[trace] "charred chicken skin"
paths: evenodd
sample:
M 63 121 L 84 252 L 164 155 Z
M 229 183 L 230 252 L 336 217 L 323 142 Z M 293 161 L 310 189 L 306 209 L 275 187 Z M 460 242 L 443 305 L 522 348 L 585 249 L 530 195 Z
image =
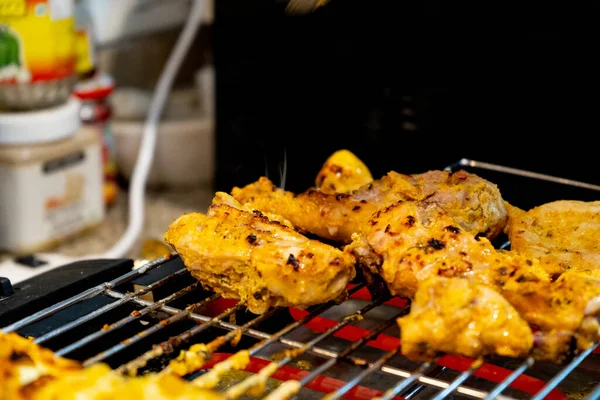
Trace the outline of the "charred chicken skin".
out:
M 350 242 L 353 233 L 360 231 L 361 227 L 375 212 L 399 201 L 426 201 L 431 204 L 436 204 L 455 220 L 460 227 L 474 234 L 480 233 L 490 238 L 494 237 L 502 231 L 507 219 L 506 209 L 498 188 L 493 184 L 475 175 L 460 171 L 454 173 L 447 171 L 432 171 L 421 174 L 413 175 L 404 175 L 393 172 L 348 194 L 330 194 L 314 189 L 296 196 L 292 193 L 281 190 L 265 177 L 243 188 L 233 188 L 232 195 L 238 201 L 260 211 L 278 214 L 289 221 L 300 231 L 315 234 L 325 239 L 343 243 Z
M 352 255 L 318 241 L 311 240 L 278 222 L 272 221 L 258 211 L 250 213 L 224 204 L 210 206 L 207 214 L 195 213 L 183 215 L 170 225 L 164 239 L 177 251 L 192 274 L 207 288 L 212 289 L 227 298 L 239 299 L 246 303 L 250 311 L 259 314 L 265 312 L 270 306 L 291 306 L 303 308 L 313 305 L 344 298 L 347 285 L 355 275 L 355 260 Z
M 424 281 L 438 277 L 468 279 L 487 287 L 503 296 L 536 331 L 534 356 L 539 359 L 559 361 L 568 353 L 570 344 L 574 339 L 581 349 L 599 339 L 599 333 L 593 329 L 600 290 L 600 286 L 577 275 L 568 275 L 558 282 L 552 282 L 549 276 L 536 259 L 511 252 L 496 250 L 486 238 L 478 238 L 463 230 L 436 205 L 411 202 L 400 202 L 378 212 L 365 224 L 361 233 L 355 234 L 353 243 L 347 247 L 357 258 L 367 277 L 375 282 L 380 276 L 391 293 L 411 298 L 418 297 Z M 459 338 L 448 331 L 445 352 L 450 347 L 460 348 L 460 344 L 452 344 Z M 473 310 L 472 318 L 474 323 L 481 317 Z M 436 349 L 432 343 L 426 354 Z M 440 315 L 433 311 L 427 314 L 420 315 Z M 438 290 L 436 298 L 442 298 Z
M 57 356 L 49 350 L 38 346 L 31 341 L 14 333 L 6 334 L 0 332 L 0 400 L 100 400 L 113 399 L 117 400 L 146 399 L 167 400 L 171 399 L 192 400 L 211 400 L 224 399 L 220 394 L 197 387 L 173 375 L 167 374 L 152 374 L 142 377 L 127 377 L 121 376 L 104 364 L 97 364 L 84 369 L 80 363 Z

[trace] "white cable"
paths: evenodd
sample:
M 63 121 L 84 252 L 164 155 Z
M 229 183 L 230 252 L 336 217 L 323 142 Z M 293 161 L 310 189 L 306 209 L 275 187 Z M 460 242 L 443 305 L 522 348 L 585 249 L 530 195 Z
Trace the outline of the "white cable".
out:
M 103 254 L 89 256 L 84 258 L 122 258 L 131 249 L 143 229 L 145 209 L 144 201 L 146 184 L 153 160 L 157 137 L 157 126 L 160 121 L 165 104 L 170 93 L 173 82 L 182 63 L 202 22 L 202 16 L 206 0 L 193 0 L 188 18 L 172 52 L 159 78 L 151 103 L 149 111 L 144 127 L 140 146 L 129 189 L 129 216 L 128 225 L 125 232 L 119 240 L 113 247 Z

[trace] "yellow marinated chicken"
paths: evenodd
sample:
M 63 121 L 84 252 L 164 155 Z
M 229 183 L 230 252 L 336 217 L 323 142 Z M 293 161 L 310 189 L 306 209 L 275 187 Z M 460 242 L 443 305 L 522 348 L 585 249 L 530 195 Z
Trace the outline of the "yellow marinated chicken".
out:
M 560 362 L 568 355 L 574 339 L 575 348 L 580 351 L 588 348 L 594 343 L 600 341 L 600 326 L 598 319 L 600 312 L 600 280 L 573 272 L 566 272 L 554 282 L 523 282 L 505 288 L 501 293 L 520 313 L 523 318 L 529 322 L 531 326 L 538 330 L 535 335 L 534 358 Z
M 488 355 L 498 355 L 514 357 L 520 357 L 528 355 L 533 345 L 533 336 L 530 328 L 515 309 L 499 294 L 491 288 L 468 279 L 439 277 L 435 276 L 420 282 L 409 314 L 398 319 L 402 338 L 402 353 L 409 358 L 415 360 L 433 360 L 440 352 L 463 355 L 475 358 Z
M 332 194 L 352 192 L 373 181 L 373 178 L 368 168 L 358 157 L 348 150 L 339 150 L 332 154 L 326 161 L 317 175 L 315 183 L 317 188 L 324 193 Z
M 252 313 L 262 313 L 272 306 L 292 306 L 301 308 L 338 299 L 342 300 L 346 294 L 346 287 L 355 275 L 355 260 L 353 256 L 333 247 L 314 240 L 310 240 L 297 232 L 277 222 L 271 221 L 259 212 L 251 213 L 222 204 L 211 205 L 207 214 L 193 213 L 184 215 L 173 222 L 165 235 L 165 239 L 180 255 L 184 263 L 205 288 L 212 289 L 227 298 L 241 299 Z
M 486 238 L 476 237 L 465 231 L 437 205 L 420 202 L 399 202 L 377 212 L 365 223 L 360 233 L 353 235 L 354 240 L 346 249 L 356 256 L 368 279 L 382 278 L 391 294 L 409 298 L 413 298 L 420 282 L 431 276 L 458 277 L 474 277 L 482 283 L 492 286 L 502 287 L 513 282 L 538 281 L 549 281 L 549 277 L 536 261 L 513 253 L 496 250 Z
M 482 233 L 491 239 L 503 230 L 507 218 L 505 206 L 499 191 L 495 185 L 475 175 L 462 171 L 454 173 L 447 171 L 432 171 L 415 175 L 403 175 L 392 171 L 379 180 L 372 182 L 349 194 L 329 194 L 313 189 L 296 196 L 292 193 L 281 190 L 265 177 L 243 188 L 233 188 L 232 195 L 238 201 L 264 212 L 275 213 L 289 220 L 298 230 L 315 234 L 323 238 L 344 243 L 350 242 L 352 234 L 359 231 L 364 223 L 377 211 L 401 200 L 410 201 L 425 201 L 439 206 L 454 219 L 459 226 L 473 234 Z
M 49 378 L 55 378 L 81 370 L 81 365 L 77 362 L 55 356 L 52 351 L 38 346 L 33 341 L 22 337 L 15 333 L 5 334 L 0 332 L 0 399 L 25 399 L 24 393 L 25 387 L 33 388 L 37 380 L 42 376 Z
M 463 277 L 492 288 L 502 295 L 536 331 L 534 357 L 559 362 L 567 353 L 572 339 L 577 340 L 580 350 L 589 347 L 590 342 L 600 339 L 600 333 L 592 326 L 600 309 L 599 303 L 600 285 L 592 280 L 572 273 L 554 284 L 537 259 L 512 252 L 496 250 L 486 238 L 477 238 L 461 229 L 437 206 L 423 203 L 401 202 L 378 212 L 365 224 L 361 233 L 355 234 L 353 243 L 347 247 L 357 258 L 368 280 L 375 281 L 380 277 L 392 294 L 413 298 L 424 280 L 434 277 Z M 448 341 L 455 340 L 449 334 Z
M 212 201 L 213 204 L 224 204 L 237 209 L 252 213 L 256 210 L 251 205 L 251 203 L 241 204 L 234 198 L 230 194 L 223 192 L 216 192 L 216 193 Z M 273 213 L 265 212 L 260 212 L 265 216 L 271 221 L 278 222 L 287 227 L 293 228 L 291 222 L 279 215 Z
M 557 276 L 566 271 L 576 271 L 600 278 L 600 201 L 593 202 L 573 201 L 556 201 L 536 207 L 526 212 L 511 212 L 511 217 L 507 228 L 512 250 L 528 256 L 538 258 L 550 274 Z
M 167 374 L 151 374 L 141 377 L 127 377 L 120 375 L 104 364 L 97 364 L 90 367 L 51 381 L 34 392 L 28 399 L 35 400 L 140 400 L 220 400 L 224 399 L 223 395 L 196 386 L 176 376 Z
M 123 377 L 104 364 L 97 364 L 84 369 L 78 362 L 59 357 L 47 349 L 39 347 L 30 340 L 13 333 L 7 334 L 0 333 L 0 400 L 99 400 L 112 399 L 116 400 L 147 399 L 166 400 L 170 399 L 193 400 L 213 400 L 224 399 L 221 395 L 208 390 L 199 388 L 173 375 L 163 374 L 153 374 L 142 377 Z

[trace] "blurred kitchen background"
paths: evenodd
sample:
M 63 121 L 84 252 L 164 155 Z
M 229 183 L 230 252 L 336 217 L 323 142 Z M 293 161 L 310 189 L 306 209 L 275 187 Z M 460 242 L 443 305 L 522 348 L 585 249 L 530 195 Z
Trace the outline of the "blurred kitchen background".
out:
M 594 77 L 599 69 L 592 50 L 597 42 L 597 34 L 532 27 L 527 31 L 512 30 L 511 25 L 526 21 L 574 20 L 584 26 L 597 15 L 597 6 L 589 4 L 586 9 L 521 6 L 518 12 L 509 14 L 498 29 L 472 27 L 471 12 L 437 1 L 411 2 L 375 0 L 332 0 L 305 16 L 285 13 L 288 0 L 209 0 L 199 32 L 179 72 L 161 123 L 146 200 L 145 229 L 127 256 L 146 259 L 165 251 L 160 245 L 166 227 L 183 212 L 206 210 L 215 190 L 229 190 L 267 175 L 279 185 L 284 169 L 286 189 L 302 191 L 312 185 L 319 167 L 332 152 L 344 147 L 358 154 L 378 177 L 391 169 L 406 173 L 440 169 L 464 157 L 600 184 L 594 166 L 595 148 L 586 143 L 598 129 L 598 102 Z M 153 88 L 189 13 L 190 0 L 77 0 L 76 25 L 79 31 L 90 31 L 93 44 L 93 67 L 77 77 L 83 127 L 97 127 L 104 149 L 103 211 L 96 214 L 93 225 L 77 219 L 54 238 L 51 233 L 37 243 L 19 244 L 7 239 L 24 222 L 36 229 L 49 221 L 13 218 L 0 223 L 4 259 L 39 251 L 76 256 L 101 253 L 117 241 L 127 225 L 127 190 Z M 0 175 L 23 162 L 21 155 L 42 144 L 0 144 Z M 12 195 L 5 177 L 0 209 L 15 216 L 6 204 L 22 209 L 29 204 Z M 491 5 L 478 10 L 499 20 L 506 17 Z M 5 101 L 19 99 L 5 84 L 0 90 Z M 15 70 L 7 69 L 9 80 L 25 79 Z M 63 213 L 77 213 L 76 207 L 65 207 Z M 16 112 L 4 110 L 0 119 Z

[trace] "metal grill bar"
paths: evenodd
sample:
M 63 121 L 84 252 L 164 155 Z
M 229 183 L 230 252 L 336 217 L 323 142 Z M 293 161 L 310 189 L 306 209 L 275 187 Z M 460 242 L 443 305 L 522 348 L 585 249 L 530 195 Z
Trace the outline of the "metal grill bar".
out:
M 595 345 L 591 347 L 584 351 L 573 359 L 570 363 L 548 382 L 545 387 L 532 398 L 532 400 L 542 400 L 576 368 L 579 364 L 597 348 L 599 344 L 595 344 Z
M 586 399 L 587 400 L 596 400 L 600 399 L 600 385 L 594 388 L 594 389 L 589 395 Z
M 75 320 L 61 326 L 56 329 L 38 337 L 33 341 L 37 344 L 40 344 L 64 333 L 87 322 L 92 320 L 97 317 L 128 302 L 131 298 L 143 295 L 165 284 L 186 273 L 187 269 L 183 268 L 147 286 L 146 286 L 135 292 L 125 294 L 123 297 L 98 309 Z
M 106 290 L 127 282 L 138 276 L 142 275 L 151 270 L 156 268 L 165 262 L 171 257 L 162 257 L 140 267 L 110 281 L 89 289 L 79 294 L 48 307 L 10 325 L 1 329 L 5 333 L 10 333 L 43 319 L 82 301 L 92 298 Z
M 362 371 L 358 374 L 351 380 L 343 386 L 334 392 L 330 393 L 327 397 L 327 400 L 337 399 L 342 396 L 354 387 L 369 375 L 377 371 L 388 361 L 393 357 L 399 353 L 400 347 L 394 350 L 387 353 L 370 366 L 369 368 Z
M 338 360 L 346 357 L 351 353 L 364 345 L 369 341 L 378 335 L 394 323 L 396 319 L 408 313 L 408 308 L 404 309 L 394 317 L 385 322 L 369 332 L 369 333 L 350 345 L 335 358 L 331 358 L 313 370 L 310 374 L 306 376 L 300 381 L 300 385 L 304 386 L 317 377 L 318 375 L 332 367 Z M 398 349 L 388 353 L 391 357 L 387 357 L 387 354 L 382 357 L 375 363 L 369 366 L 369 369 L 377 370 L 390 358 L 398 352 Z M 361 381 L 358 380 L 343 392 L 339 392 L 343 394 Z M 375 365 L 383 360 L 379 366 Z
M 209 303 L 210 299 L 206 299 L 194 304 L 193 304 L 176 314 L 158 323 L 128 339 L 127 339 L 97 355 L 88 359 L 83 362 L 84 367 L 103 360 L 123 350 L 133 344 L 138 342 L 148 336 L 155 333 L 176 322 L 186 319 L 193 311 L 202 307 Z M 236 308 L 241 308 L 241 303 L 231 309 L 233 313 Z
M 384 393 L 378 400 L 390 400 L 399 394 L 404 390 L 408 388 L 409 385 L 417 380 L 430 368 L 431 368 L 432 364 L 428 362 L 424 363 L 415 371 L 408 377 L 400 382 L 395 386 Z
M 230 388 L 226 393 L 226 397 L 231 398 L 237 398 L 245 393 L 253 387 L 265 380 L 277 370 L 291 361 L 295 358 L 309 350 L 314 346 L 352 322 L 356 321 L 360 317 L 386 301 L 384 298 L 379 298 L 352 314 L 346 317 L 341 321 L 321 334 L 306 343 L 295 351 L 286 354 L 286 356 L 279 361 L 269 364 L 255 375 L 246 379 Z
M 495 399 L 499 395 L 516 379 L 526 371 L 526 370 L 534 365 L 534 358 L 529 357 L 516 369 L 505 379 L 495 387 L 488 395 L 485 400 L 490 400 Z
M 442 391 L 436 396 L 432 400 L 440 400 L 445 398 L 453 392 L 467 379 L 483 364 L 482 360 L 475 360 L 468 369 L 460 374 L 447 388 Z
M 193 284 L 174 293 L 149 306 L 143 308 L 112 324 L 105 329 L 100 330 L 86 336 L 68 346 L 65 347 L 55 352 L 58 356 L 64 356 L 101 337 L 109 333 L 124 326 L 133 321 L 151 312 L 161 309 L 163 305 L 176 299 L 189 292 L 199 286 L 199 283 L 193 283 Z M 217 299 L 220 295 L 214 295 L 210 297 L 210 301 Z
M 569 185 L 582 188 L 600 191 L 600 186 L 586 183 L 584 182 L 562 178 L 515 168 L 484 162 L 467 159 L 463 158 L 458 162 L 458 166 L 467 166 L 480 168 L 504 173 L 526 177 L 539 180 L 543 180 L 561 184 Z M 453 164 L 454 167 L 457 164 Z

